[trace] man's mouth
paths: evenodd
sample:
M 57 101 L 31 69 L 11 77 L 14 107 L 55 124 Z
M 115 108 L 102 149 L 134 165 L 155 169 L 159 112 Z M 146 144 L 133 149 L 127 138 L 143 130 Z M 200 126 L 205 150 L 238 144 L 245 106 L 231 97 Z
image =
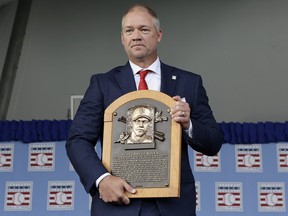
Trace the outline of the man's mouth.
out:
M 140 47 L 140 46 L 144 47 L 144 45 L 142 44 L 135 44 L 131 46 L 132 48 L 135 47 Z
M 145 131 L 142 129 L 137 129 L 137 131 L 143 133 Z

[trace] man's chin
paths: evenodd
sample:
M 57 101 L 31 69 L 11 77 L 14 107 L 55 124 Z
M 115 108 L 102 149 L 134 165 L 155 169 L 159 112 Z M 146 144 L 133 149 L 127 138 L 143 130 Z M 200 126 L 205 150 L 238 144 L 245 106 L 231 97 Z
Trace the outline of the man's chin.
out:
M 146 50 L 140 49 L 136 49 L 132 51 L 132 54 L 133 58 L 140 60 L 144 58 L 144 56 L 145 58 L 147 54 Z

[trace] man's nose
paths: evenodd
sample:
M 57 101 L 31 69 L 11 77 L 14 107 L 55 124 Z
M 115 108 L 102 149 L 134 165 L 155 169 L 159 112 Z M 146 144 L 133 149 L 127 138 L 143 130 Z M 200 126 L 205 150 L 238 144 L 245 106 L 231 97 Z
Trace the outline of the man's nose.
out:
M 133 41 L 141 41 L 142 40 L 141 37 L 140 31 L 136 30 L 135 30 L 133 34 Z
M 134 38 L 133 41 L 137 41 L 135 42 L 140 41 L 141 41 L 141 38 Z

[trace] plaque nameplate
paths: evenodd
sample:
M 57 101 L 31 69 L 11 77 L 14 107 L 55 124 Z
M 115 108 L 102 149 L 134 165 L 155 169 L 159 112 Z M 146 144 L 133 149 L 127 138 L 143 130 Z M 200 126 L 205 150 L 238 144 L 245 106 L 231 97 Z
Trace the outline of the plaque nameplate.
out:
M 138 190 L 136 194 L 127 194 L 130 198 L 151 197 L 180 197 L 180 173 L 181 151 L 181 129 L 180 125 L 172 120 L 170 114 L 170 108 L 176 103 L 171 97 L 161 92 L 148 90 L 142 90 L 126 94 L 116 100 L 105 110 L 104 121 L 103 151 L 102 160 L 104 165 L 112 175 L 118 176 L 124 179 L 130 184 Z

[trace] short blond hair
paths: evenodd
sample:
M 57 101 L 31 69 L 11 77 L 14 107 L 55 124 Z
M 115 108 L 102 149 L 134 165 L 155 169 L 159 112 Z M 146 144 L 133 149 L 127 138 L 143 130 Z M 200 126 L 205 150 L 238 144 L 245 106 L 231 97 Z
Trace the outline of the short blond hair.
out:
M 139 3 L 135 4 L 128 8 L 124 14 L 123 14 L 121 26 L 123 31 L 124 25 L 124 19 L 127 14 L 135 9 L 135 8 L 140 7 L 146 9 L 148 13 L 152 16 L 153 20 L 153 23 L 155 28 L 158 32 L 161 31 L 160 22 L 160 21 L 156 13 L 153 9 L 148 6 L 143 4 L 142 4 Z

